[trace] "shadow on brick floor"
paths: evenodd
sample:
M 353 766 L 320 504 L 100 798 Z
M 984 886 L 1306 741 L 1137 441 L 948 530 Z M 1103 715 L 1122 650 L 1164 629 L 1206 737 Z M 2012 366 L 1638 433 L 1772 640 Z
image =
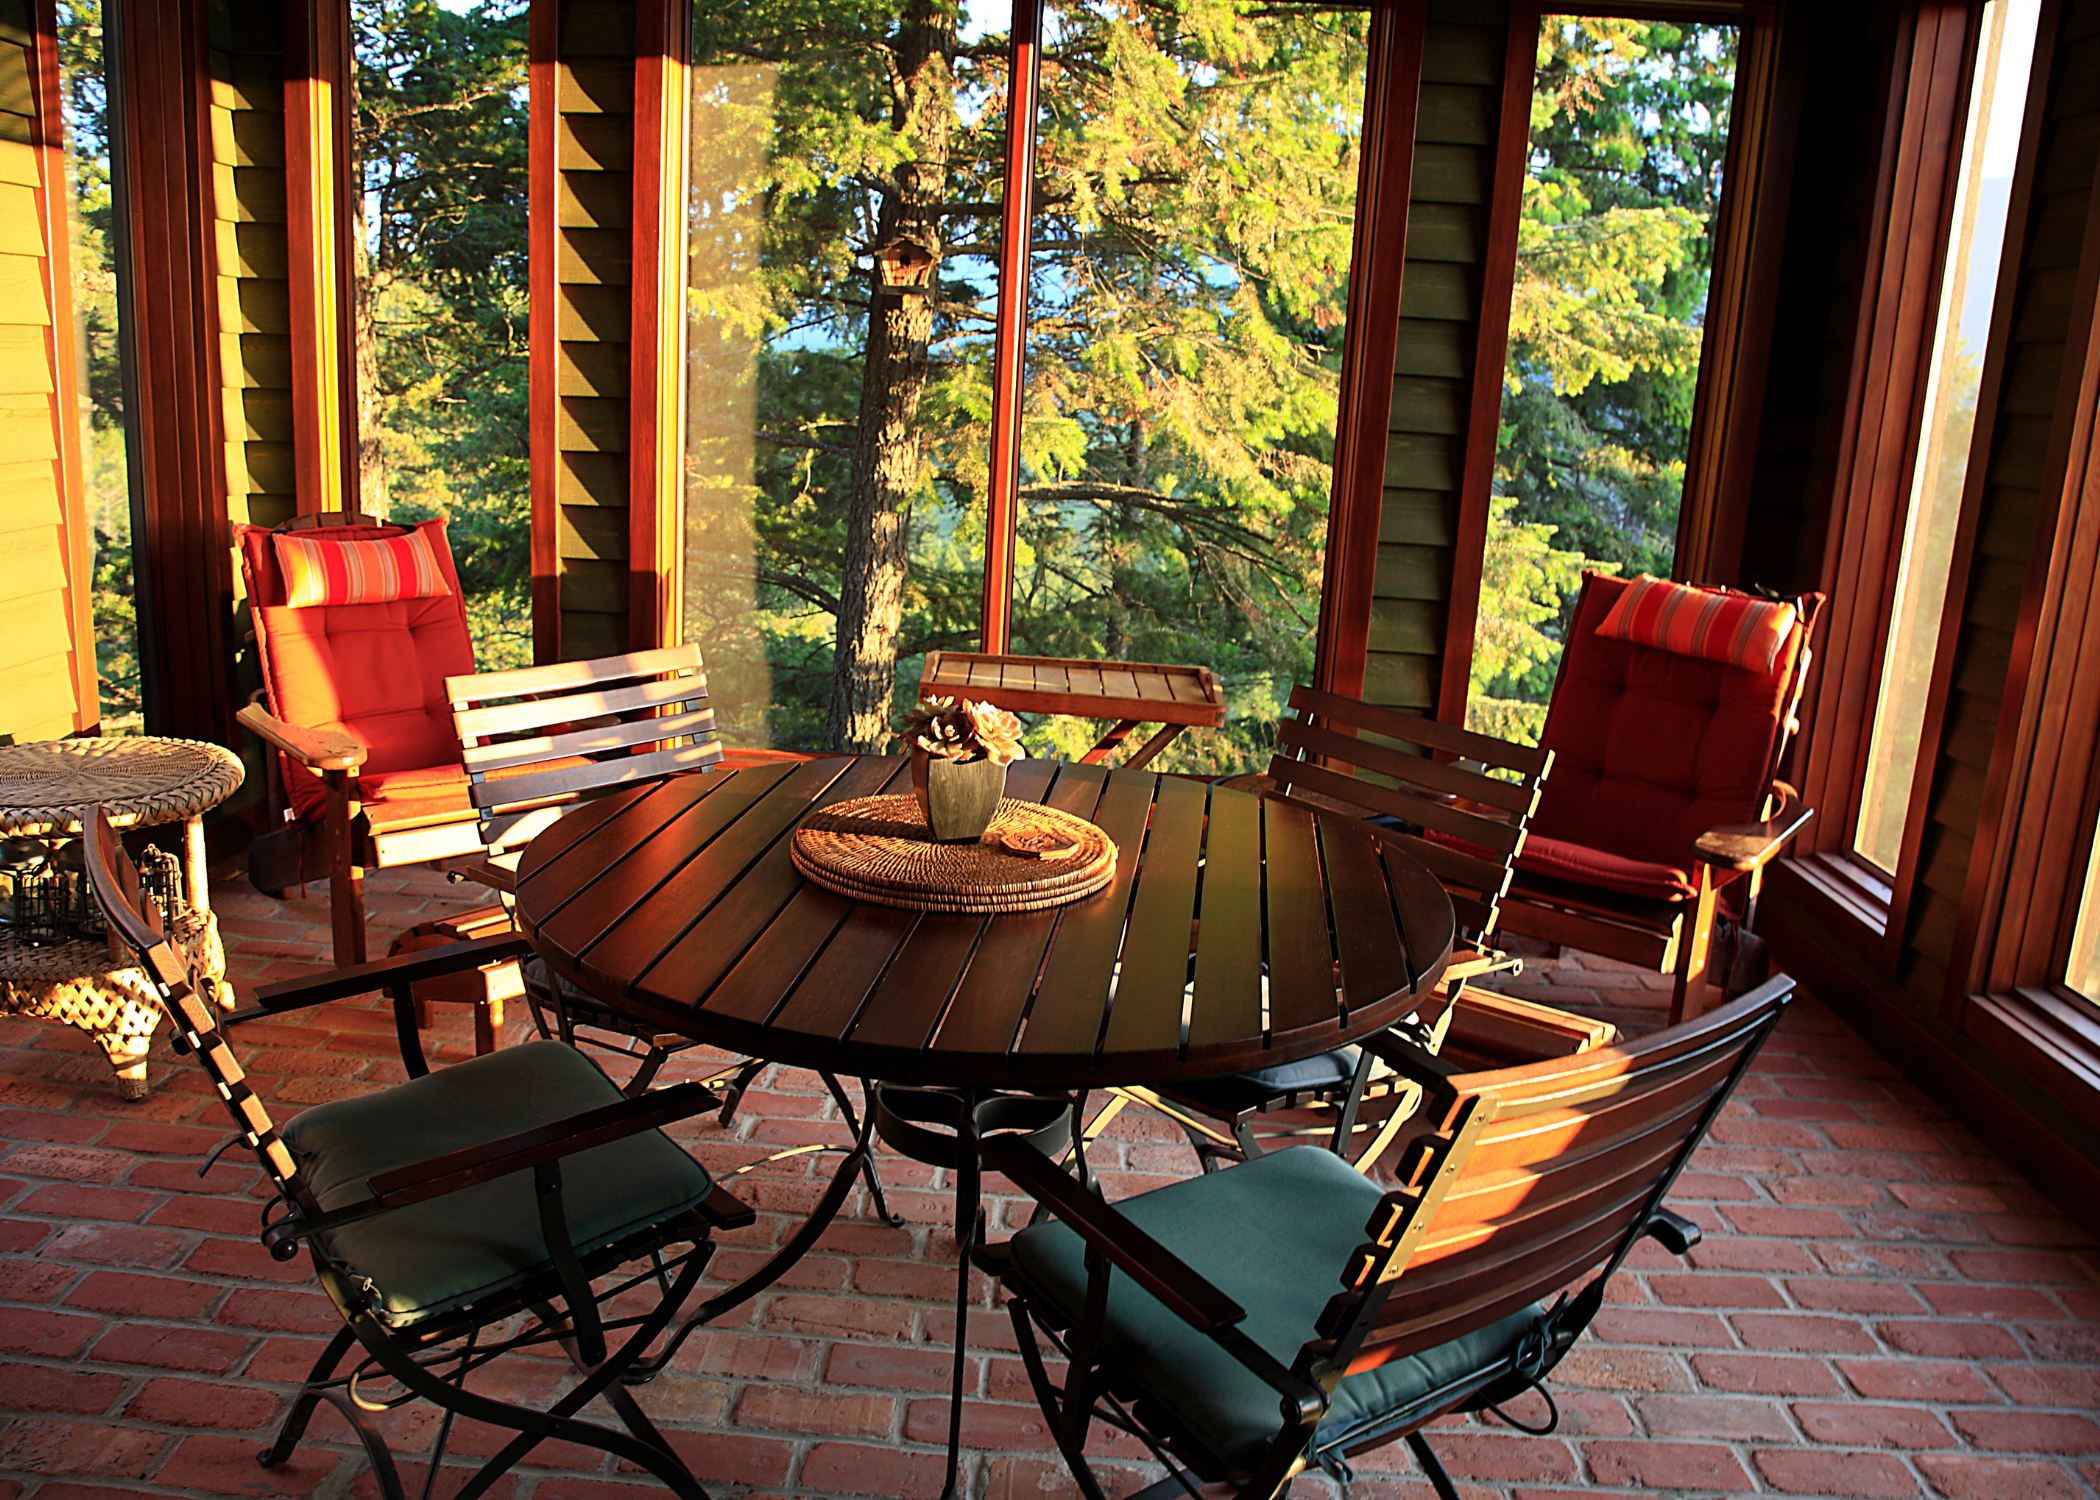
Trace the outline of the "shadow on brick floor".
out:
M 1646 1245 L 1614 1284 L 1608 1307 L 1556 1376 L 1561 1431 L 1540 1439 L 1487 1419 L 1444 1423 L 1437 1444 L 1468 1497 L 1544 1500 L 1563 1494 L 1747 1492 L 1968 1500 L 2100 1495 L 2100 1252 L 2075 1224 L 1809 997 L 1791 1012 L 1672 1197 L 1708 1234 L 1684 1260 Z M 267 1475 L 252 1460 L 334 1317 L 300 1265 L 274 1264 L 255 1241 L 260 1173 L 232 1152 L 200 1180 L 196 1167 L 226 1132 L 200 1077 L 156 1043 L 151 1096 L 125 1105 L 83 1038 L 56 1026 L 5 1019 L 0 1039 L 0 1500 L 86 1500 L 113 1495 L 376 1494 L 347 1430 L 324 1414 L 292 1470 Z M 880 1225 L 859 1199 L 792 1274 L 726 1323 L 697 1336 L 641 1398 L 710 1485 L 727 1494 L 932 1497 L 940 1487 L 955 1250 L 942 1174 L 888 1155 L 883 1168 L 906 1227 Z M 766 1159 L 783 1146 L 844 1137 L 834 1106 L 812 1076 L 776 1068 L 751 1092 L 732 1128 L 696 1121 L 675 1132 L 762 1213 L 755 1227 L 724 1238 L 717 1268 L 732 1279 L 787 1233 L 817 1192 L 826 1158 Z M 1030 1500 L 1074 1493 L 1028 1396 L 1007 1324 L 982 1288 L 971 1334 L 966 1432 L 972 1496 Z M 236 1050 L 279 1113 L 398 1080 L 387 1015 L 365 1003 L 244 1028 Z M 226 872 L 217 897 L 237 985 L 326 966 L 326 890 L 269 901 Z M 1661 979 L 1598 959 L 1534 957 L 1510 990 L 1645 1030 L 1661 1023 L 1668 993 Z M 1194 1170 L 1177 1134 L 1158 1119 L 1126 1114 L 1096 1149 L 1113 1194 L 1136 1191 Z M 590 1453 L 548 1447 L 496 1490 L 512 1500 L 585 1500 L 652 1492 Z M 474 891 L 411 873 L 369 882 L 376 952 L 396 928 L 479 903 Z M 1360 1500 L 1429 1494 L 1397 1446 L 1358 1464 Z M 388 1418 L 411 1485 L 434 1424 L 412 1408 Z M 1157 1475 L 1128 1440 L 1101 1448 L 1122 1492 Z M 433 1057 L 457 1060 L 471 1049 L 464 1009 L 438 1016 Z M 528 1360 L 506 1379 L 520 1387 L 559 1385 L 561 1366 Z M 994 1226 L 1011 1229 L 1026 1213 L 1018 1199 L 994 1198 Z M 456 1451 L 488 1451 L 490 1434 L 466 1429 Z M 1332 1482 L 1313 1475 L 1297 1493 L 1327 1494 Z

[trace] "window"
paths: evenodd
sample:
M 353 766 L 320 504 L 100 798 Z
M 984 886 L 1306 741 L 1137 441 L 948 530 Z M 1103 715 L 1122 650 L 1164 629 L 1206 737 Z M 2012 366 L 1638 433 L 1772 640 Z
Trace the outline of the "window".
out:
M 2096 837 L 2082 887 L 2083 894 L 2075 927 L 2065 979 L 2067 985 L 2095 1004 L 2100 1006 L 2100 837 Z
M 531 661 L 528 369 L 526 6 L 511 0 L 443 7 L 397 0 L 354 0 L 351 11 L 356 91 L 356 159 L 362 174 L 363 222 L 355 270 L 359 410 L 358 508 L 406 524 L 444 514 L 480 670 L 523 666 Z
M 1219 669 L 1236 713 L 1261 724 L 1312 666 L 1328 505 L 1365 85 L 1367 7 L 1230 2 L 1199 26 L 1155 6 L 1090 0 L 1047 7 L 1044 17 L 1017 460 L 993 459 L 994 366 L 1010 89 L 1006 7 L 973 3 L 954 26 L 940 9 L 899 3 L 821 12 L 770 4 L 693 11 L 683 632 L 704 646 L 725 739 L 747 747 L 879 749 L 928 649 L 976 649 L 985 593 L 987 504 L 995 479 L 1019 482 L 1010 651 L 1199 663 Z M 1257 765 L 1267 747 L 1230 731 L 1177 742 L 1160 766 L 1229 772 Z M 1078 725 L 1038 727 L 1033 743 L 1077 751 Z
M 1912 475 L 1853 849 L 1885 873 L 1895 872 L 1901 852 L 1968 464 L 1983 360 L 2039 13 L 2039 0 L 1987 0 L 1974 79 L 1922 409 L 1921 439 Z
M 1040 655 L 1199 663 L 1218 669 L 1239 719 L 1222 733 L 1183 740 L 1175 768 L 1233 773 L 1265 762 L 1269 728 L 1293 681 L 1310 680 L 1324 555 L 1367 67 L 1368 6 L 1293 9 L 1240 1 L 1200 28 L 1149 6 L 1063 3 L 1046 9 L 1028 323 L 1012 650 Z M 1056 722 L 1046 732 L 1067 753 L 1083 752 L 1093 732 Z
M 1498 445 L 1467 716 L 1476 729 L 1536 741 L 1557 670 L 1563 633 L 1584 568 L 1669 576 L 1676 546 L 1718 224 L 1741 34 L 1736 26 L 1548 14 L 1542 22 Z

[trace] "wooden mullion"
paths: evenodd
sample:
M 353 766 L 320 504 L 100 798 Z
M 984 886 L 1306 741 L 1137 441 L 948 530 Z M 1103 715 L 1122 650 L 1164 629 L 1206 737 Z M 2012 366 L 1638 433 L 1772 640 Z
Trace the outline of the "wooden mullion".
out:
M 291 385 L 296 504 L 302 515 L 353 509 L 356 406 L 350 272 L 341 232 L 359 196 L 350 185 L 345 124 L 349 98 L 347 12 L 339 0 L 294 0 L 285 6 L 284 99 L 286 215 L 292 359 Z
M 1522 211 L 1541 11 L 1538 0 L 1512 0 L 1509 8 L 1478 320 L 1475 336 L 1463 442 L 1452 578 L 1447 608 L 1436 717 L 1452 724 L 1465 723 L 1490 507 Z
M 148 732 L 235 743 L 229 624 L 233 585 L 227 503 L 212 232 L 206 209 L 209 107 L 206 0 L 169 0 L 161 5 L 124 5 L 114 17 L 118 58 L 110 92 L 122 111 L 117 140 L 124 155 L 124 201 L 118 205 L 120 290 L 128 314 L 119 332 L 125 348 L 127 409 L 135 414 L 132 483 L 142 517 L 134 554 L 139 583 L 141 667 Z
M 2076 909 L 2086 869 L 2072 867 L 2074 851 L 2089 837 L 2066 807 L 2085 805 L 2100 728 L 2100 608 L 2092 584 L 2100 564 L 2100 451 L 2096 451 L 2096 405 L 2100 405 L 2100 167 L 2088 203 L 2071 327 L 2020 618 L 1979 836 L 1989 827 L 1997 841 L 1989 850 L 1989 881 L 1978 923 L 1989 941 L 1989 958 L 1975 965 L 1970 987 L 1993 993 L 2058 980 L 2050 970 L 2066 911 Z M 1972 888 L 1981 859 L 1971 858 Z M 1992 800 L 2002 780 L 2003 802 Z
M 682 568 L 682 471 L 685 378 L 682 361 L 686 265 L 684 223 L 687 170 L 687 73 L 689 0 L 641 0 L 636 13 L 632 284 L 629 401 L 629 648 L 665 646 L 678 639 Z
M 559 160 L 558 127 L 559 20 L 562 0 L 530 0 L 528 19 L 529 110 L 528 115 L 528 395 L 531 592 L 533 660 L 540 665 L 562 660 L 557 435 L 560 413 L 558 388 L 560 235 L 557 208 Z
M 1323 689 L 1355 696 L 1363 693 L 1375 583 L 1387 436 L 1392 402 L 1427 12 L 1425 0 L 1373 0 L 1353 245 L 1337 413 L 1336 452 L 1313 680 Z
M 2042 0 L 2022 125 L 1960 513 L 1918 755 L 1881 958 L 1884 970 L 1893 975 L 1901 964 L 1962 637 L 1968 622 L 1968 602 L 1974 585 L 1985 498 L 1995 466 L 2000 397 L 2020 303 L 2030 216 L 2056 61 L 2055 37 L 2062 15 L 2061 0 Z M 2025 685 L 2023 669 L 2007 673 L 1996 745 L 1972 850 L 1941 1002 L 1941 1015 L 1956 1024 L 1969 995 L 1978 987 L 1986 908 L 2004 879 L 1994 853 Z M 2069 454 L 2058 454 L 2054 434 L 2064 427 L 2057 422 L 2043 472 L 2062 475 Z M 2059 393 L 2079 383 L 2067 369 L 2059 378 Z M 2023 597 L 2022 620 L 2031 623 L 2036 601 Z M 2050 485 L 2044 480 L 2042 506 L 2047 510 Z M 2031 547 L 2046 551 L 2047 541 L 2038 536 Z M 2095 249 L 2089 232 L 2084 253 L 2089 257 Z

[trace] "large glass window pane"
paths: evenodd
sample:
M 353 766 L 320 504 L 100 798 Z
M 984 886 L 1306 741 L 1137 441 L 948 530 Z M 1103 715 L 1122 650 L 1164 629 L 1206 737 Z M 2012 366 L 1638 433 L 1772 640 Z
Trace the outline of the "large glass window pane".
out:
M 1221 734 L 1185 735 L 1156 763 L 1164 768 L 1228 772 L 1260 765 L 1289 683 L 1310 678 L 1319 603 L 1362 121 L 1368 7 L 1211 0 L 1175 9 L 1123 0 L 1068 0 L 1046 8 L 1011 649 L 1032 654 L 1209 665 L 1220 673 L 1234 719 Z M 1076 754 L 1092 743 L 1091 725 L 1054 719 L 1037 738 Z
M 2084 884 L 2081 906 L 2074 933 L 2070 960 L 2067 966 L 2066 983 L 2096 1005 L 2100 1005 L 2100 837 L 2096 837 L 2092 856 Z
M 1470 685 L 1469 722 L 1490 732 L 1535 741 L 1543 721 L 1582 569 L 1667 576 L 1673 561 L 1722 191 L 1740 32 L 1727 25 L 1550 15 L 1541 24 L 1497 457 Z
M 112 182 L 101 0 L 76 0 L 57 8 L 61 86 L 70 195 L 65 214 L 71 231 L 72 294 L 82 407 L 79 415 L 86 513 L 94 539 L 92 606 L 102 734 L 136 733 L 142 728 L 136 612 L 134 604 L 127 452 L 119 351 L 120 311 L 112 243 Z
M 702 647 L 725 741 L 744 747 L 882 749 L 897 700 L 912 697 L 925 650 L 974 647 L 978 627 L 998 229 L 1010 8 L 942 0 L 844 0 L 815 7 L 783 0 L 696 6 L 692 49 L 683 633 Z
M 1950 240 L 1924 405 L 1923 442 L 1915 465 L 1854 849 L 1886 873 L 1897 868 L 1916 765 L 1970 450 L 1980 379 L 2033 50 L 2040 0 L 1990 0 L 1985 10 Z
M 525 0 L 493 0 L 436 7 L 423 0 L 352 0 L 357 160 L 362 170 L 364 223 L 357 241 L 358 508 L 405 523 L 445 515 L 480 669 L 493 671 L 531 661 L 527 222 L 528 100 Z

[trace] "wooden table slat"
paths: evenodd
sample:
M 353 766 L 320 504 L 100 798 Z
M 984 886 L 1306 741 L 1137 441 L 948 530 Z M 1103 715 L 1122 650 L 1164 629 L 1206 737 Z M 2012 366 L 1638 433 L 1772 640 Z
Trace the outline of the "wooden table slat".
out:
M 1195 986 L 1189 1021 L 1188 1052 L 1192 1059 L 1215 1047 L 1262 1034 L 1262 942 L 1260 804 L 1249 797 L 1212 794 L 1198 910 Z
M 831 802 L 878 791 L 904 762 L 810 762 L 683 870 L 644 911 L 622 922 L 589 955 L 590 966 L 610 978 L 623 975 L 675 1008 L 690 1007 L 706 994 L 793 892 L 800 879 L 792 869 L 785 835 L 808 811 Z
M 1192 674 L 1173 674 L 1167 679 L 1174 701 L 1200 704 L 1208 702 L 1208 698 L 1200 681 Z
M 1128 668 L 1104 667 L 1101 672 L 1102 694 L 1108 698 L 1135 699 L 1140 697 L 1135 676 Z
M 1316 836 L 1311 815 L 1272 801 L 1263 802 L 1264 826 L 1265 925 L 1269 951 L 1269 1021 L 1271 1032 L 1296 1031 L 1324 1020 L 1338 1023 L 1339 1013 L 1329 935 L 1330 929 L 1319 865 Z
M 1175 696 L 1164 675 L 1156 671 L 1134 673 L 1139 695 L 1144 700 L 1172 702 Z
M 1441 967 L 1448 958 L 1456 938 L 1456 925 L 1447 894 L 1431 872 L 1404 854 L 1381 847 L 1381 855 L 1395 903 L 1410 966 L 1409 982 L 1419 987 L 1425 975 Z M 1442 904 L 1435 898 L 1446 895 Z
M 709 993 L 705 1007 L 711 1015 L 760 1026 L 770 1022 L 787 994 L 795 987 L 855 904 L 848 898 L 805 882 Z
M 1029 1003 L 1031 991 L 1049 941 L 1062 915 L 1102 900 L 1113 892 L 1111 888 L 1066 906 L 1035 912 L 1006 914 L 988 921 L 976 952 L 932 1043 L 935 1051 L 1003 1053 L 1011 1047 Z M 1106 777 L 1098 768 L 1066 765 L 1044 799 L 1046 804 L 1092 820 Z
M 765 767 L 737 773 L 697 807 L 697 820 L 679 820 L 678 835 L 651 849 L 632 839 L 604 845 L 578 845 L 564 861 L 564 867 L 579 872 L 591 883 L 589 899 L 555 904 L 533 887 L 538 939 L 586 957 L 610 938 L 621 945 L 613 961 L 622 964 L 637 942 L 654 941 L 646 956 L 652 958 L 677 935 L 663 926 L 674 905 L 694 914 L 717 893 L 695 887 L 696 856 L 726 836 L 731 846 L 764 842 L 771 795 L 793 789 L 797 780 L 822 785 L 845 768 L 843 762 L 832 762 L 828 772 L 809 767 Z M 616 866 L 621 873 L 619 887 L 603 886 L 602 879 Z M 669 901 L 652 896 L 660 887 L 676 891 Z M 617 841 L 625 824 L 607 830 Z
M 1162 777 L 1130 912 L 1130 930 L 1144 940 L 1125 944 L 1122 967 L 1103 1042 L 1103 1050 L 1116 1053 L 1150 1053 L 1181 1050 L 1184 1006 L 1189 981 L 1196 893 L 1208 788 L 1201 783 L 1173 777 Z
M 1353 821 L 1338 814 L 1318 818 L 1344 993 L 1359 1004 L 1378 1003 L 1394 993 L 1412 989 L 1413 970 L 1400 933 L 1378 850 Z
M 557 870 L 544 873 L 545 863 L 537 860 L 529 871 L 521 858 L 517 886 L 533 885 L 543 922 L 559 922 L 561 912 L 580 898 L 595 910 L 621 900 L 622 890 L 605 891 L 604 882 L 616 864 L 620 867 L 622 889 L 634 888 L 635 899 L 654 886 L 635 882 L 660 880 L 685 857 L 675 842 L 650 848 L 655 834 L 720 793 L 730 797 L 736 773 L 713 773 L 702 776 L 673 776 L 650 787 L 642 798 L 620 801 L 612 817 L 589 819 L 579 837 L 553 837 L 549 841 L 563 856 Z M 563 818 L 547 831 L 552 835 L 566 835 L 564 825 L 597 810 L 592 805 Z M 740 801 L 746 806 L 764 790 L 756 787 Z M 627 854 L 647 849 L 640 858 L 629 861 Z
M 1019 1050 L 1025 1054 L 1092 1053 L 1102 1036 L 1110 978 L 1125 938 L 1131 890 L 1136 877 L 1152 807 L 1153 789 L 1142 780 L 1110 778 L 1092 820 L 1118 845 L 1118 865 L 1114 881 L 1103 891 L 1068 908 L 1046 961 Z
M 855 1046 L 907 1054 L 926 1050 L 970 961 L 988 919 L 979 915 L 926 913 L 914 927 L 856 1021 L 850 1038 Z
M 869 903 L 855 903 L 820 955 L 794 987 L 771 1021 L 775 1028 L 837 1042 L 848 1033 L 869 994 L 908 939 L 924 913 Z

